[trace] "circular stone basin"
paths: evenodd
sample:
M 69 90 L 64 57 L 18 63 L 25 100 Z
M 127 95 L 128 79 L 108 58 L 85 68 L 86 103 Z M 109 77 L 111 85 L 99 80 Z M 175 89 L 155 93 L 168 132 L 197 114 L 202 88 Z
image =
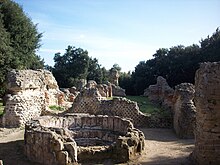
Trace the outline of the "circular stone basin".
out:
M 106 159 L 112 159 L 115 163 L 124 162 L 134 158 L 144 150 L 144 134 L 139 130 L 134 128 L 132 123 L 128 120 L 115 116 L 97 116 L 85 114 L 76 114 L 67 114 L 63 117 L 45 116 L 40 117 L 27 123 L 25 129 L 25 153 L 30 160 L 33 161 L 46 164 L 67 164 L 69 163 L 90 161 L 100 162 Z

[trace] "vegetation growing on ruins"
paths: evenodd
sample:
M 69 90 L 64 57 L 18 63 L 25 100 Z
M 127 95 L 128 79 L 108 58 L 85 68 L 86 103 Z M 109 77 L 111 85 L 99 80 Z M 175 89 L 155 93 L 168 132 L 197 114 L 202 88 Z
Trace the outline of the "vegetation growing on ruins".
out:
M 64 107 L 53 105 L 52 105 L 48 107 L 52 110 L 59 111 L 64 111 L 65 110 Z
M 0 116 L 3 114 L 4 108 L 2 100 L 0 100 Z

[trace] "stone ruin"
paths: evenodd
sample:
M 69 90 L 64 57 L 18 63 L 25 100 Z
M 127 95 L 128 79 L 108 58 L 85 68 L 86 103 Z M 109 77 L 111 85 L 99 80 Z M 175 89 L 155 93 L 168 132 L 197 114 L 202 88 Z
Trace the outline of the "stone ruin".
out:
M 38 71 L 30 70 L 12 70 L 7 76 L 8 84 L 7 88 L 10 94 L 10 96 L 7 100 L 2 119 L 2 125 L 5 127 L 17 127 L 24 126 L 25 123 L 33 118 L 40 116 L 44 112 L 46 111 L 49 105 L 58 105 L 59 100 L 57 97 L 61 92 L 59 91 L 57 83 L 53 76 L 49 71 L 43 70 L 36 70 Z
M 134 128 L 132 123 L 128 120 L 120 118 L 121 117 L 96 116 L 84 114 L 66 114 L 66 116 L 62 117 L 43 116 L 37 119 L 31 121 L 26 124 L 25 133 L 25 155 L 32 161 L 49 165 L 63 165 L 85 162 L 102 161 L 109 159 L 116 163 L 121 163 L 133 159 L 144 150 L 144 133 Z
M 166 79 L 161 76 L 158 76 L 157 79 L 157 83 L 154 85 L 150 85 L 144 92 L 144 96 L 147 96 L 151 102 L 161 105 L 166 108 L 171 108 L 173 105 L 172 99 L 173 97 L 174 91 L 168 84 L 166 80 Z
M 84 90 L 86 88 L 97 88 L 99 92 L 100 97 L 106 97 L 104 98 L 111 97 L 112 97 L 112 87 L 110 83 L 108 85 L 104 84 L 97 84 L 95 81 L 91 80 L 90 81 L 89 80 L 87 84 L 86 84 L 84 89 L 81 90 Z
M 176 86 L 173 98 L 174 105 L 173 108 L 173 126 L 176 133 L 180 138 L 194 138 L 195 119 L 196 109 L 193 102 L 194 94 L 195 92 L 194 85 L 189 83 L 183 83 L 181 84 Z
M 110 71 L 109 76 L 109 82 L 117 86 L 119 86 L 119 81 L 118 80 L 120 76 L 119 75 L 118 71 L 116 69 L 112 68 Z
M 111 69 L 110 72 L 109 77 L 109 81 L 111 84 L 113 96 L 126 96 L 125 91 L 125 89 L 121 88 L 119 85 L 118 78 L 119 80 L 119 74 L 117 70 L 115 69 Z
M 62 90 L 63 103 L 61 104 L 57 103 L 60 105 L 63 105 L 67 103 L 67 102 L 71 103 L 74 102 L 74 101 L 76 97 L 80 92 L 78 91 L 76 87 L 73 87 L 69 88 L 60 88 L 61 92 Z
M 200 65 L 200 69 L 196 71 L 195 82 L 195 102 L 197 111 L 196 116 L 195 144 L 195 148 L 193 152 L 192 156 L 196 164 L 211 164 L 215 165 L 220 164 L 220 62 L 214 62 L 212 63 L 208 62 Z
M 106 97 L 102 97 L 100 93 L 98 88 L 95 86 L 91 86 L 89 87 L 84 89 L 76 98 L 68 112 L 75 113 L 88 113 L 92 115 L 103 115 L 114 116 L 118 116 L 129 119 L 133 122 L 135 126 L 148 126 L 149 117 L 141 112 L 136 102 L 131 101 L 125 98 L 115 97 L 111 99 L 107 99 Z
M 43 70 L 12 70 L 8 75 L 8 90 L 11 94 L 6 103 L 2 120 L 3 127 L 23 127 L 25 124 L 25 154 L 31 161 L 51 165 L 70 164 L 74 164 L 78 162 L 91 161 L 99 161 L 107 159 L 110 159 L 114 162 L 125 162 L 134 158 L 141 153 L 144 148 L 144 134 L 133 126 L 132 122 L 124 117 L 124 110 L 128 107 L 126 105 L 119 115 L 123 117 L 113 116 L 105 116 L 111 114 L 111 109 L 103 109 L 106 108 L 110 108 L 112 104 L 108 104 L 107 98 L 112 96 L 112 91 L 111 86 L 97 84 L 93 81 L 90 81 L 85 88 L 96 92 L 92 92 L 92 96 L 97 95 L 93 98 L 106 99 L 106 103 L 99 106 L 103 112 L 102 115 L 93 115 L 80 113 L 76 114 L 63 112 L 58 115 L 49 113 L 48 108 L 49 105 L 62 105 L 71 94 L 78 95 L 75 102 L 83 95 L 85 94 L 84 90 L 79 94 L 76 88 L 62 89 L 63 93 L 59 89 L 57 83 L 53 76 L 49 71 Z M 122 107 L 116 107 L 120 102 L 113 107 L 117 109 Z M 133 107 L 138 106 L 134 104 Z

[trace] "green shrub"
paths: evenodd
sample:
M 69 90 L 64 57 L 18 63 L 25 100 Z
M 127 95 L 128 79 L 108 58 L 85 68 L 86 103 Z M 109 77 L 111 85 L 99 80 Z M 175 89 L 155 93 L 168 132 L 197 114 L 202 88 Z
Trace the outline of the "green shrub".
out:
M 65 109 L 66 108 L 59 106 L 53 105 L 48 107 L 52 110 L 59 111 L 64 111 Z
M 0 101 L 0 116 L 3 115 L 4 109 L 3 103 L 1 99 Z

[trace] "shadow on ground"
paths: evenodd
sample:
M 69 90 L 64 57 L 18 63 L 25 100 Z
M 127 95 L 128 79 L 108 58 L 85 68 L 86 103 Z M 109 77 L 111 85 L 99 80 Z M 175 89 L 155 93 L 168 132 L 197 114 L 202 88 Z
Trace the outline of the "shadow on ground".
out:
M 16 140 L 18 141 L 13 141 L 5 143 L 0 143 L 0 160 L 3 160 L 3 164 L 6 165 L 40 165 L 29 161 L 28 161 L 24 154 L 24 140 Z

